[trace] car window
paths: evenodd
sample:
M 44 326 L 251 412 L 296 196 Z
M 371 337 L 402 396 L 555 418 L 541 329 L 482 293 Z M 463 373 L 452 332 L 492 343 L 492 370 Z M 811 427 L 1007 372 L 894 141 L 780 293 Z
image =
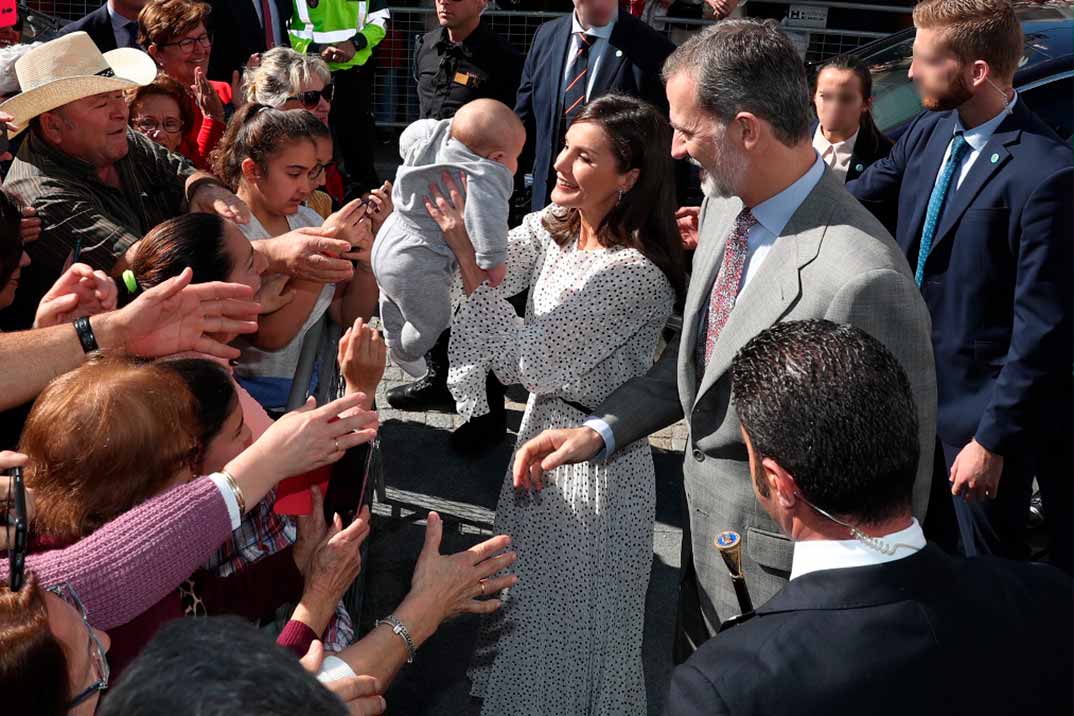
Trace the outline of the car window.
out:
M 1019 101 L 1022 101 L 1064 140 L 1069 141 L 1074 133 L 1074 114 L 1070 110 L 1074 102 L 1074 77 L 1067 75 L 1023 90 L 1019 92 Z
M 901 41 L 863 58 L 869 63 L 873 79 L 873 114 L 878 127 L 885 132 L 909 120 L 921 111 L 921 102 L 914 86 L 907 76 L 912 57 L 913 34 Z

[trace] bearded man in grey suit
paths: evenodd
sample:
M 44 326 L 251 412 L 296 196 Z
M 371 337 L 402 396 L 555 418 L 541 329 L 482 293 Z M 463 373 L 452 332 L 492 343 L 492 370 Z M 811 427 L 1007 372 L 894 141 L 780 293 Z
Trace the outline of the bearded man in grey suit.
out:
M 717 534 L 730 528 L 743 535 L 743 571 L 755 605 L 761 605 L 785 584 L 792 565 L 793 545 L 755 500 L 746 448 L 732 404 L 729 366 L 736 352 L 752 337 L 779 321 L 819 318 L 857 326 L 881 341 L 897 358 L 909 377 L 918 414 L 921 452 L 913 494 L 913 515 L 923 521 L 933 466 L 936 390 L 929 315 L 903 253 L 881 224 L 849 194 L 811 147 L 808 113 L 809 95 L 805 69 L 789 39 L 774 25 L 747 20 L 726 20 L 689 39 L 666 61 L 664 72 L 674 134 L 672 153 L 676 158 L 688 157 L 706 171 L 706 200 L 699 211 L 699 239 L 679 340 L 671 343 L 648 374 L 626 383 L 599 406 L 583 427 L 546 431 L 520 448 L 514 462 L 516 488 L 539 488 L 542 472 L 566 463 L 616 459 L 615 451 L 685 417 L 690 428 L 683 473 L 689 523 L 683 537 L 682 573 L 674 655 L 680 663 L 741 609 L 730 578 L 712 542 Z

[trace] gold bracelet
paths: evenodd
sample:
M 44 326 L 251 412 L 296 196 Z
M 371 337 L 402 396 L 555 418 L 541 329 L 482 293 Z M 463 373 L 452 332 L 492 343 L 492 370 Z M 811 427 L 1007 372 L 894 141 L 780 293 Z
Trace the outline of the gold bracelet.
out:
M 223 475 L 234 494 L 239 509 L 240 517 L 246 514 L 246 505 L 245 498 L 240 487 L 238 485 L 233 476 L 225 470 L 221 470 L 219 474 Z

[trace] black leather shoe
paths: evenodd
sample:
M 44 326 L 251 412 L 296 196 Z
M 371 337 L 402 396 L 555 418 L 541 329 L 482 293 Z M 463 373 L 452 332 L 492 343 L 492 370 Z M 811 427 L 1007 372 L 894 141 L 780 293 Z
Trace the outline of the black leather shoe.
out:
M 452 413 L 456 412 L 455 402 L 446 385 L 446 374 L 435 372 L 430 368 L 429 372 L 422 378 L 414 382 L 393 388 L 386 393 L 387 401 L 392 408 L 399 410 L 418 412 L 434 411 Z
M 505 411 L 501 403 L 499 410 L 493 408 L 491 412 L 471 419 L 459 427 L 450 435 L 449 440 L 450 447 L 457 452 L 468 455 L 476 455 L 495 447 L 501 443 L 507 432 Z

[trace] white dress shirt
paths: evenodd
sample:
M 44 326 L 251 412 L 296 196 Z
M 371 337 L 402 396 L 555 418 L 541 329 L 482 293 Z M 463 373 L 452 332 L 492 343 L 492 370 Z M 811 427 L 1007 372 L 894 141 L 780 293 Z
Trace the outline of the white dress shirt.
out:
M 611 34 L 617 20 L 618 9 L 608 24 L 598 27 L 594 26 L 587 29 L 582 26 L 576 12 L 572 15 L 572 33 L 571 38 L 567 45 L 567 55 L 561 92 L 577 73 L 573 67 L 573 61 L 578 51 L 581 42 L 576 33 L 585 33 L 596 38 L 588 50 L 588 69 L 586 99 L 588 101 L 593 88 L 593 84 L 598 73 L 601 60 L 608 47 Z
M 897 547 L 892 555 L 885 554 L 855 539 L 845 540 L 808 540 L 795 542 L 790 581 L 815 571 L 868 566 L 893 562 L 912 555 L 926 546 L 926 540 L 921 527 L 916 519 L 912 519 L 911 525 L 902 530 L 885 535 L 880 539 L 889 544 Z
M 833 143 L 826 138 L 818 124 L 811 144 L 823 160 L 841 180 L 845 181 L 850 165 L 854 149 L 860 130 L 856 131 L 853 135 L 844 141 Z
M 280 35 L 280 31 L 277 13 L 278 12 L 275 0 L 269 0 L 270 20 L 275 46 L 279 46 L 283 44 Z M 265 25 L 265 20 L 262 16 L 261 0 L 251 0 L 260 23 L 264 29 Z
M 747 237 L 748 251 L 742 274 L 740 293 L 757 273 L 774 244 L 793 215 L 819 182 L 824 173 L 825 162 L 816 154 L 814 163 L 800 178 L 780 192 L 752 208 L 752 212 L 757 221 L 751 228 Z M 616 446 L 613 431 L 604 420 L 596 416 L 589 416 L 583 425 L 596 431 L 602 437 L 605 447 L 594 459 L 603 460 L 615 452 Z M 698 339 L 702 342 L 706 337 L 701 327 L 705 325 L 708 308 L 707 300 L 697 318 L 699 322 Z
M 113 7 L 111 1 L 107 5 L 107 10 L 111 23 L 113 33 L 118 48 L 131 47 L 139 47 L 137 44 L 137 20 L 131 20 L 119 14 Z M 129 25 L 131 29 L 127 29 Z
M 973 165 L 977 160 L 985 146 L 999 126 L 1013 109 L 1018 100 L 1018 96 L 1016 92 L 1006 108 L 992 118 L 980 125 L 969 130 L 965 129 L 957 112 L 952 136 L 962 133 L 970 149 L 963 155 L 959 172 L 953 189 L 949 189 L 949 197 L 955 193 L 968 175 Z M 949 142 L 942 161 L 934 181 L 934 188 L 938 183 L 951 151 L 953 142 Z M 941 217 L 951 203 L 949 199 L 944 205 Z M 989 157 L 986 161 L 993 161 Z

